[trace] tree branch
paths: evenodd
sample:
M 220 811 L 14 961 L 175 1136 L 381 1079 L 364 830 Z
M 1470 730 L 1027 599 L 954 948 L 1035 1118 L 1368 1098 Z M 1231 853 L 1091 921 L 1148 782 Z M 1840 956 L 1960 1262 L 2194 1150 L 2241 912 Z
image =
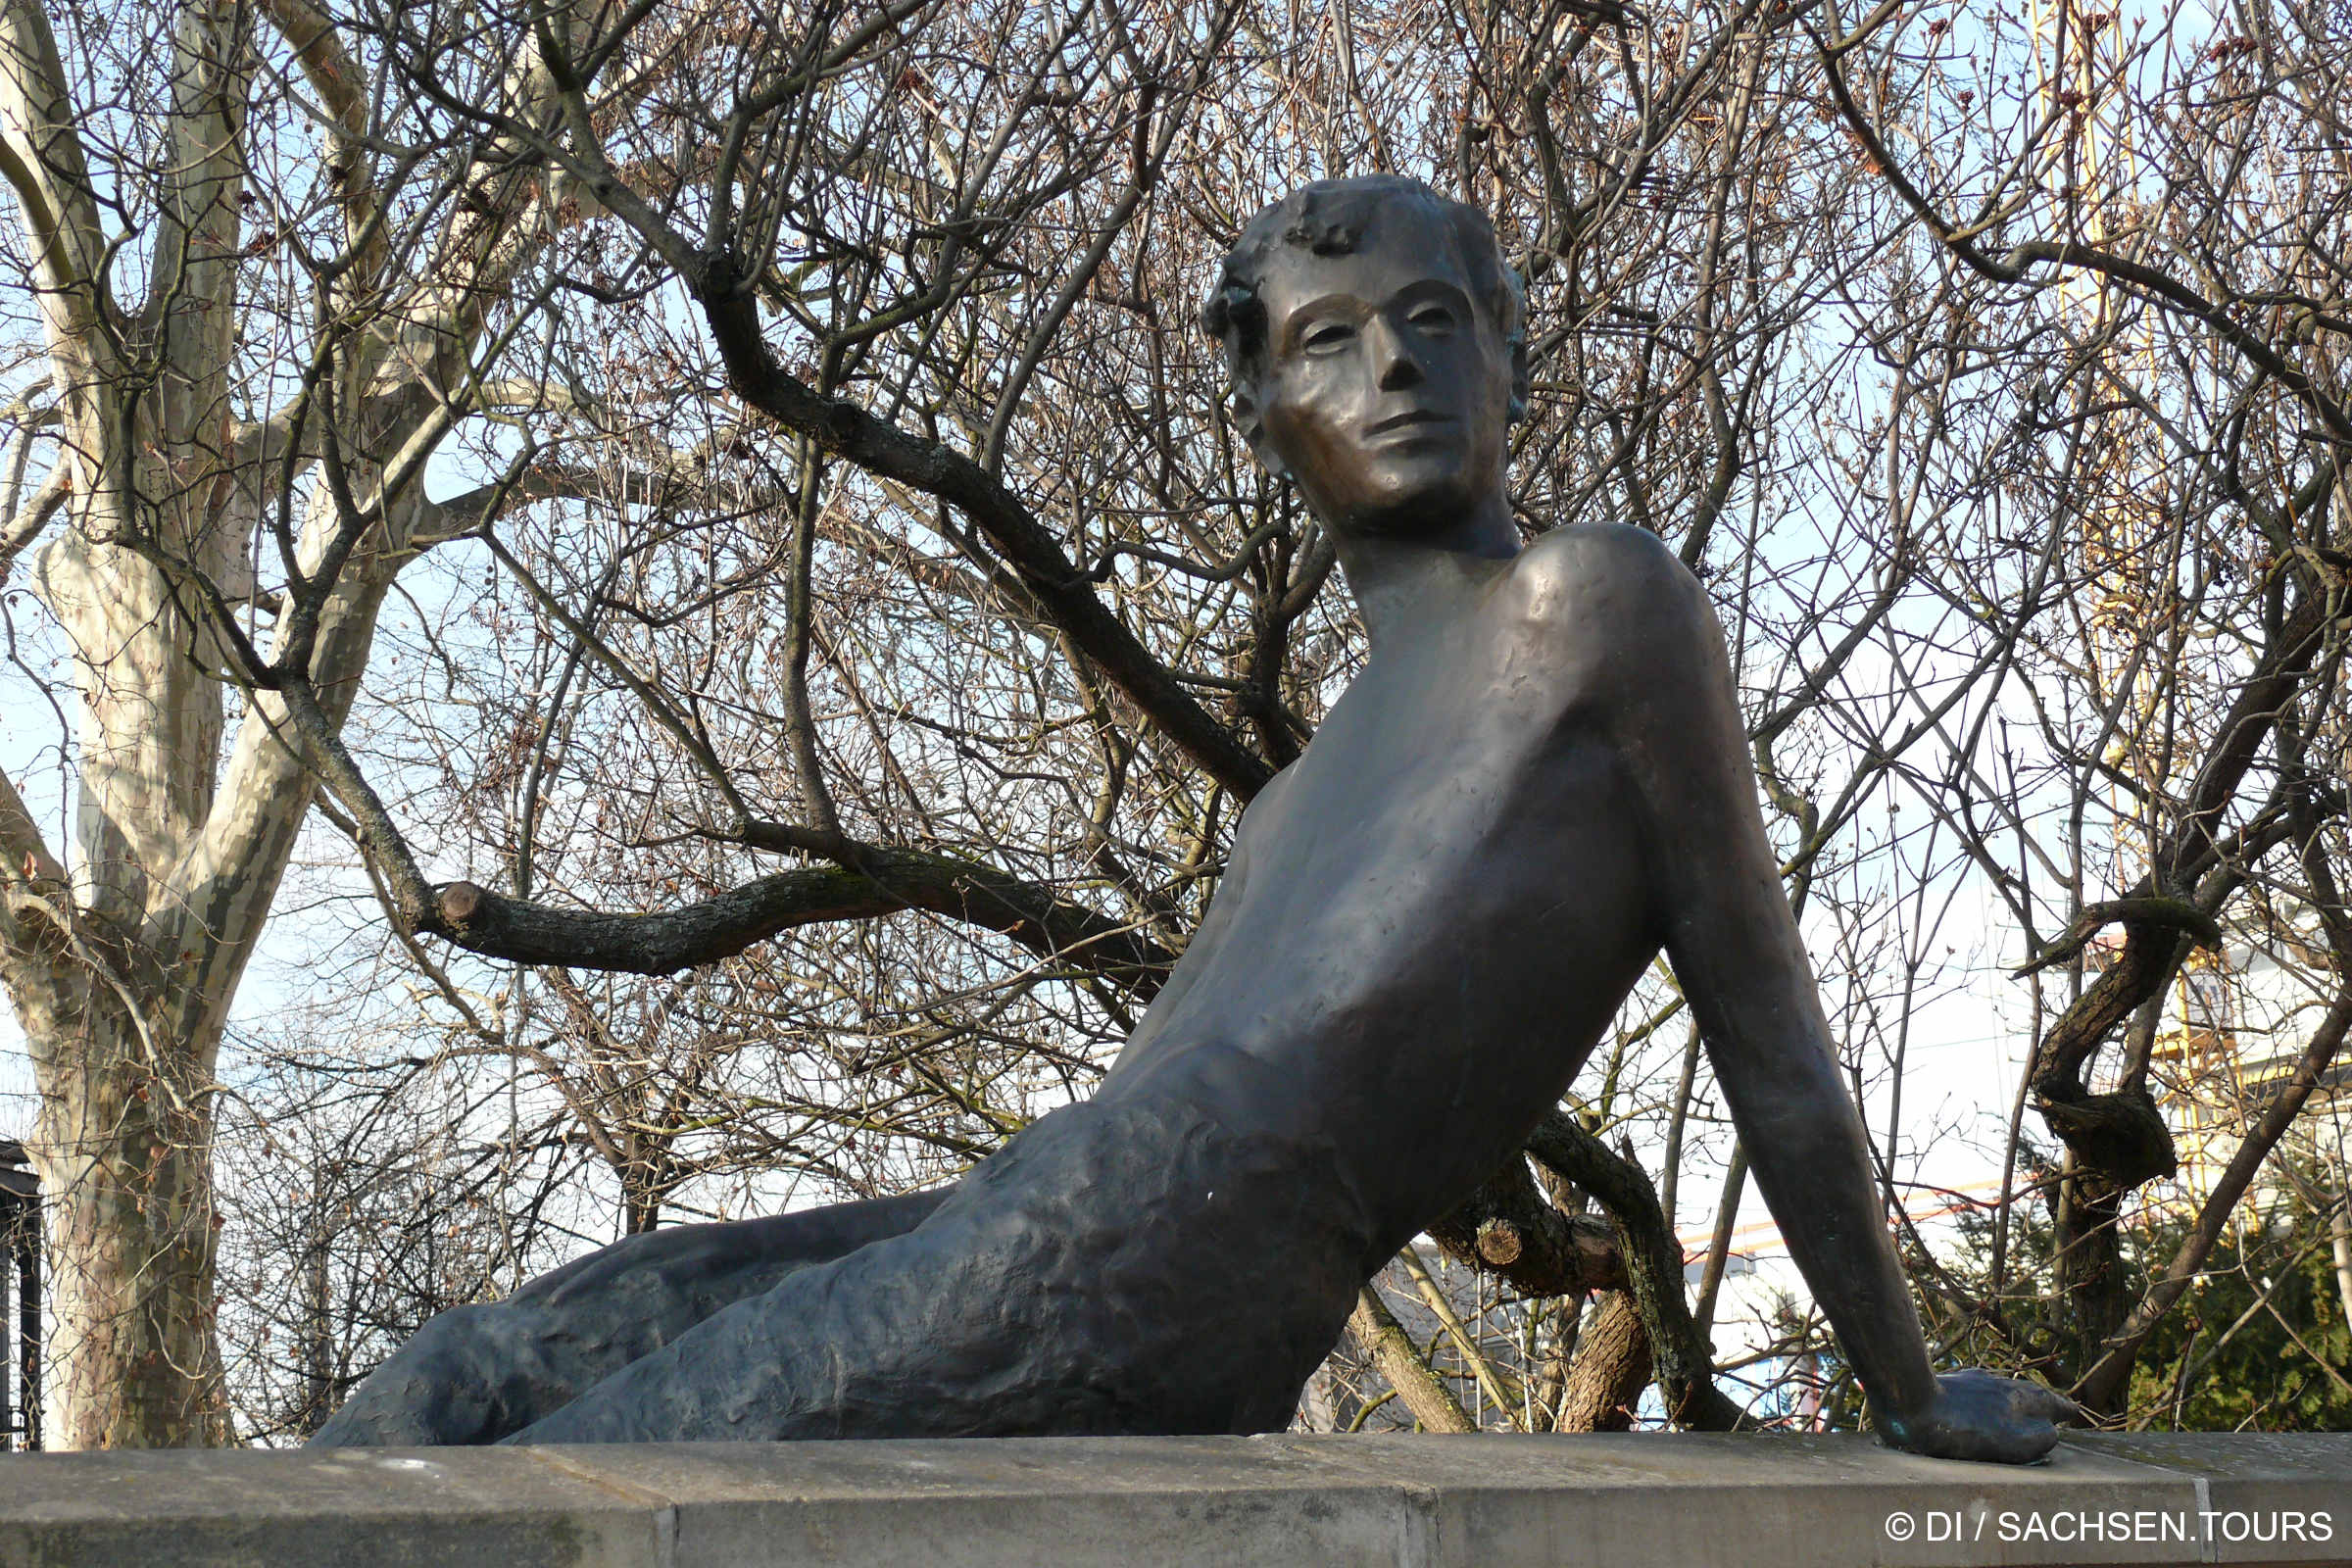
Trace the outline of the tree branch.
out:
M 729 957 L 779 932 L 815 923 L 871 918 L 915 908 L 1003 933 L 1040 956 L 1088 970 L 1146 1000 L 1155 993 L 1177 956 L 1142 933 L 1047 889 L 975 862 L 916 851 L 851 845 L 842 850 L 843 865 L 803 868 L 764 877 L 690 906 L 654 914 L 566 909 L 508 898 L 467 881 L 444 886 L 417 928 L 488 957 L 645 974 L 664 974 Z
M 1592 1195 L 1608 1209 L 1617 1227 L 1627 1286 L 1638 1303 L 1651 1345 L 1655 1374 L 1669 1419 L 1684 1427 L 1712 1431 L 1752 1430 L 1758 1424 L 1713 1385 L 1712 1349 L 1692 1318 L 1683 1293 L 1683 1257 L 1645 1172 L 1613 1152 L 1569 1116 L 1555 1109 L 1544 1117 L 1527 1143 L 1528 1152 L 1555 1172 Z
M 378 218 L 382 202 L 362 144 L 368 133 L 371 105 L 366 73 L 351 55 L 332 19 L 305 0 L 264 0 L 263 8 L 292 51 L 310 87 L 317 93 L 330 122 L 325 171 L 344 212 L 346 241 L 363 248 L 354 261 L 361 278 L 372 278 L 379 270 L 385 252 Z
M 876 417 L 852 402 L 824 397 L 783 369 L 763 338 L 752 295 L 725 266 L 712 263 L 692 280 L 736 393 L 787 428 L 812 437 L 823 448 L 880 476 L 941 499 L 970 519 L 1012 567 L 1046 613 L 1164 734 L 1231 792 L 1247 801 L 1271 777 L 1274 769 L 1196 702 L 1090 588 L 1053 535 L 1003 482 L 969 458 Z
M 1408 1337 L 1369 1284 L 1359 1291 L 1358 1303 L 1349 1320 L 1349 1330 L 1363 1354 L 1383 1376 L 1425 1431 L 1463 1434 L 1478 1430 L 1460 1404 L 1430 1371 Z
M 2293 690 L 2304 677 L 2321 649 L 2329 621 L 2348 608 L 2319 593 L 2306 593 L 2290 612 L 2218 726 L 2216 742 L 2189 788 L 2176 832 L 2151 863 L 2162 876 L 2176 883 L 2185 881 L 2205 859 L 2213 844 L 2212 825 L 2220 819 L 2278 720 Z
M 0 0 L 0 173 L 15 190 L 30 244 L 38 300 L 53 350 L 64 349 L 92 371 L 108 366 L 113 356 L 102 335 L 107 248 L 60 54 L 47 15 L 37 0 Z
M 55 928 L 50 914 L 64 900 L 67 888 L 65 869 L 46 844 L 33 818 L 4 771 L 0 771 L 0 979 L 12 993 L 34 987 L 56 989 L 56 964 L 44 961 L 63 946 L 64 930 Z M 39 923 L 28 930 L 23 922 L 29 911 Z
M 2352 1020 L 2352 991 L 2340 992 L 2330 1010 L 2214 1186 L 2192 1228 L 2164 1273 L 2150 1287 L 2099 1357 L 2070 1393 L 2092 1409 L 2112 1408 L 2129 1379 L 2138 1353 L 2158 1324 L 2192 1284 L 2215 1244 L 2230 1227 L 2240 1200 L 2266 1159 L 2300 1113 L 2342 1044 Z
M 39 534 L 72 492 L 69 466 L 61 462 L 53 467 L 30 502 L 13 517 L 0 518 L 0 585 L 5 585 L 12 572 L 15 562 Z
M 67 874 L 62 864 L 47 846 L 34 819 L 5 772 L 0 772 L 0 855 L 5 863 L 0 865 L 0 879 L 64 884 Z
M 2352 445 L 2352 416 L 2322 386 L 2279 355 L 2269 343 L 2229 317 L 2227 303 L 2213 301 L 2161 270 L 2079 241 L 2035 240 L 2010 247 L 2003 256 L 1990 256 L 1975 244 L 1974 234 L 1942 217 L 1900 170 L 1850 91 L 1838 57 L 1847 45 L 1832 46 L 1813 33 L 1831 92 L 1845 122 L 1895 193 L 1940 242 L 1974 271 L 1999 282 L 2020 282 L 2032 267 L 2042 265 L 2076 268 L 2108 276 L 2178 312 L 2196 318 L 2258 368 L 2295 392 L 2336 441 Z
M 2219 727 L 2219 739 L 2196 776 L 2174 833 L 2152 858 L 2153 870 L 2123 899 L 2087 906 L 2067 934 L 2022 971 L 2029 973 L 2073 955 L 2098 927 L 2119 919 L 2127 930 L 2123 950 L 2046 1031 L 2028 1075 L 2039 1110 L 2076 1157 L 2121 1188 L 2133 1186 L 2177 1169 L 2177 1153 L 2169 1129 L 2142 1083 L 2095 1096 L 2082 1085 L 2082 1066 L 2120 1024 L 2166 986 L 2192 941 L 2217 948 L 2221 934 L 2214 912 L 2229 887 L 2201 894 L 2201 904 L 2160 896 L 2158 878 L 2208 865 L 2228 847 L 2242 858 L 2257 858 L 2286 834 L 2286 818 L 2252 825 L 2232 841 L 2214 842 L 2209 826 L 2229 805 L 2321 644 L 2327 618 L 2318 597 L 2312 595 L 2291 614 Z M 2343 803 L 2330 796 L 2316 807 L 2332 816 Z
M 2224 941 L 2223 929 L 2213 915 L 2186 901 L 2150 895 L 2133 897 L 2086 905 L 2071 926 L 2034 957 L 2010 971 L 2021 976 L 2033 974 L 2063 963 L 2082 951 L 2101 929 L 2116 922 L 2157 925 L 2184 935 L 2201 947 L 2218 952 Z

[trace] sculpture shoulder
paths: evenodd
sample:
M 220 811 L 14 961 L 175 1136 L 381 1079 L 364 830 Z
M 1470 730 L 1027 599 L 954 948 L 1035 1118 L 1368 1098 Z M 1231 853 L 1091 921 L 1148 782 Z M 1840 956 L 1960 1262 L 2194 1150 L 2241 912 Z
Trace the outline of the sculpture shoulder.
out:
M 1646 530 L 1620 524 L 1571 524 L 1542 536 L 1513 562 L 1512 580 L 1518 613 L 1550 634 L 1610 649 L 1613 662 L 1693 651 L 1718 634 L 1707 596 L 1694 577 L 1659 538 Z

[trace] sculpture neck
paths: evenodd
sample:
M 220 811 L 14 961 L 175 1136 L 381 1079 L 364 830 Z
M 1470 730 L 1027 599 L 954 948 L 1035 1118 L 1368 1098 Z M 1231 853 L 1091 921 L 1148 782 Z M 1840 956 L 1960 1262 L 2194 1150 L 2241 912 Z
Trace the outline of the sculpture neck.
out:
M 1447 616 L 1465 592 L 1488 578 L 1477 565 L 1510 560 L 1519 553 L 1518 535 L 1502 497 L 1495 493 L 1456 520 L 1425 531 L 1373 534 L 1334 531 L 1334 548 L 1375 650 L 1411 639 L 1435 620 Z

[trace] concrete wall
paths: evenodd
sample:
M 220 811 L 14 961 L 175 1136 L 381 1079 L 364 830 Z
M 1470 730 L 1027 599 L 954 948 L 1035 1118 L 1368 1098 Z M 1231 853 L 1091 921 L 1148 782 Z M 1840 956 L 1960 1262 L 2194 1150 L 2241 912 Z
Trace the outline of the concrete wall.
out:
M 181 1565 L 477 1565 L 494 1568 L 714 1568 L 773 1564 L 1051 1565 L 1417 1565 L 1984 1564 L 2280 1562 L 2352 1564 L 2352 1436 L 2079 1437 L 2048 1464 L 2020 1470 L 1915 1459 L 1862 1439 L 1636 1434 L 1565 1438 L 1382 1436 L 662 1446 L 522 1449 L 36 1454 L 0 1457 L 0 1565 L 177 1568 Z

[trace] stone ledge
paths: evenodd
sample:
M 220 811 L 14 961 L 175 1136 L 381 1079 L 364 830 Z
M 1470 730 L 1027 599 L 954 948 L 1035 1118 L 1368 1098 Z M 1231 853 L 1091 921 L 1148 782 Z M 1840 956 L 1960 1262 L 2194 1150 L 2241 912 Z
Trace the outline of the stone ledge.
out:
M 2352 1435 L 2078 1436 L 2044 1465 L 2016 1469 L 1918 1459 L 1857 1438 L 1638 1434 L 1556 1438 L 1374 1436 L 650 1446 L 523 1449 L 155 1452 L 0 1457 L 0 1568 L 244 1568 L 248 1565 L 481 1565 L 490 1568 L 751 1568 L 773 1564 L 922 1563 L 927 1568 L 1204 1565 L 1595 1565 L 2254 1563 L 2352 1564 Z

